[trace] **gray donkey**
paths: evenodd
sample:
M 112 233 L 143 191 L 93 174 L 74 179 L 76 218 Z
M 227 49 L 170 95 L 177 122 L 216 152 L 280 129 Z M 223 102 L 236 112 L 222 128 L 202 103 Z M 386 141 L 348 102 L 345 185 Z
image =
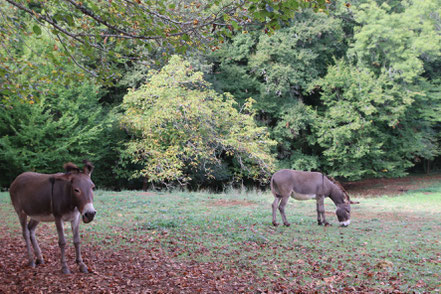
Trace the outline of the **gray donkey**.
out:
M 274 226 L 278 226 L 276 219 L 277 207 L 281 214 L 284 225 L 289 227 L 290 223 L 287 220 L 285 213 L 285 208 L 290 196 L 298 200 L 316 199 L 317 209 L 317 217 L 318 225 L 329 225 L 325 218 L 324 198 L 328 197 L 334 202 L 337 207 L 336 214 L 341 226 L 348 226 L 350 223 L 350 213 L 351 209 L 350 204 L 355 202 L 350 201 L 349 196 L 343 188 L 338 182 L 334 181 L 318 172 L 309 172 L 285 169 L 275 172 L 271 179 L 271 190 L 275 198 L 272 207 L 272 222 Z

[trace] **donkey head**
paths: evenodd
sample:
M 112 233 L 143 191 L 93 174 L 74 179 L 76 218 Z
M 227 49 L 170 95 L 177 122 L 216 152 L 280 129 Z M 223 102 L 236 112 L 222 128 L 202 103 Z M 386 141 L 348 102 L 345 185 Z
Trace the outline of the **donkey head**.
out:
M 80 212 L 84 223 L 88 223 L 92 221 L 96 213 L 93 204 L 93 190 L 95 186 L 90 177 L 94 168 L 94 166 L 88 161 L 84 159 L 84 166 L 82 171 L 74 164 L 69 162 L 64 165 L 64 168 L 66 172 L 64 176 L 68 179 L 72 197 L 73 202 Z
M 351 208 L 349 203 L 338 204 L 337 207 L 336 214 L 339 222 L 341 226 L 346 227 L 350 224 L 350 214 Z
M 328 177 L 334 185 L 330 198 L 333 200 L 337 207 L 336 214 L 339 222 L 341 226 L 346 227 L 350 224 L 351 207 L 350 204 L 353 203 L 350 199 L 348 194 L 342 185 L 338 181 L 331 177 Z

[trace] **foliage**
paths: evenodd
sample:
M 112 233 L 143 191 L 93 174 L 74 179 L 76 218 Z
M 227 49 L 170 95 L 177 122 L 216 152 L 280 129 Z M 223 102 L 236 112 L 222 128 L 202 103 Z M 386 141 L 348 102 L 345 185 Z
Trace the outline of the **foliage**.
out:
M 65 0 L 47 1 L 8 0 L 0 4 L 0 13 L 2 17 L 0 28 L 2 39 L 0 46 L 6 48 L 11 45 L 20 44 L 31 34 L 38 36 L 44 33 L 49 34 L 56 42 L 56 46 L 64 52 L 66 60 L 73 62 L 85 73 L 100 80 L 113 83 L 121 77 L 118 68 L 124 64 L 147 60 L 150 52 L 159 50 L 164 55 L 171 53 L 182 53 L 191 48 L 216 48 L 217 43 L 227 37 L 231 36 L 233 31 L 248 30 L 252 24 L 258 23 L 266 27 L 268 32 L 279 28 L 281 23 L 286 22 L 292 18 L 295 11 L 303 7 L 311 7 L 316 10 L 325 9 L 325 0 L 306 1 L 302 0 L 276 1 L 269 0 L 257 1 L 225 1 L 221 0 L 211 1 L 179 1 L 175 0 L 129 1 L 122 0 L 104 1 L 87 0 L 83 1 Z M 1 66 L 4 60 L 0 58 L 0 73 L 13 75 L 15 71 L 6 66 Z M 11 55 L 5 59 L 14 59 L 24 70 L 30 70 L 23 61 Z M 50 59 L 51 52 L 46 52 L 45 59 Z M 2 91 L 4 95 L 9 95 L 8 91 Z
M 0 162 L 1 186 L 8 186 L 19 173 L 26 171 L 35 171 L 45 173 L 61 172 L 63 164 L 70 161 L 79 163 L 86 158 L 93 162 L 97 168 L 94 177 L 98 185 L 112 186 L 111 173 L 112 157 L 117 156 L 112 148 L 116 143 L 117 133 L 111 132 L 113 123 L 111 115 L 106 113 L 99 104 L 100 92 L 97 87 L 89 83 L 82 84 L 72 84 L 56 90 L 56 94 L 45 97 L 34 103 L 27 103 L 16 100 L 1 109 L 0 114 Z
M 413 157 L 423 150 L 433 156 L 437 151 L 434 141 L 427 137 L 426 130 L 418 126 L 417 118 L 413 114 L 415 110 L 412 105 L 418 94 L 403 90 L 400 86 L 390 81 L 387 75 L 383 74 L 378 77 L 367 69 L 359 69 L 341 61 L 328 70 L 328 74 L 317 83 L 322 88 L 321 98 L 324 105 L 323 110 L 319 111 L 319 119 L 314 123 L 315 133 L 311 138 L 313 142 L 319 144 L 323 149 L 323 161 L 332 176 L 340 176 L 350 179 L 358 179 L 363 177 L 394 176 L 402 176 L 412 164 Z
M 279 167 L 300 170 L 319 170 L 320 164 L 319 156 L 315 155 L 309 147 L 308 136 L 310 136 L 314 122 L 318 117 L 315 111 L 309 106 L 307 106 L 301 102 L 298 102 L 290 107 L 286 107 L 273 130 L 273 136 L 278 143 L 278 151 Z
M 343 1 L 332 3 L 329 15 L 312 13 L 308 10 L 297 13 L 295 23 L 279 30 L 270 36 L 256 33 L 235 36 L 232 41 L 213 54 L 214 69 L 211 80 L 219 91 L 229 90 L 239 101 L 251 96 L 257 100 L 256 106 L 260 123 L 269 126 L 272 137 L 278 142 L 277 155 L 280 167 L 322 171 L 351 179 L 373 176 L 402 176 L 414 164 L 435 158 L 439 153 L 439 122 L 433 119 L 440 102 L 436 82 L 423 80 L 422 76 L 435 78 L 439 61 L 440 34 L 437 30 L 439 19 L 432 12 L 439 8 L 437 0 L 423 2 L 417 1 L 402 3 L 391 1 L 380 5 L 373 1 L 356 1 L 352 7 Z M 347 57 L 347 62 L 341 62 L 335 67 L 334 60 Z M 367 126 L 356 120 L 367 120 Z M 364 107 L 373 112 L 366 115 Z
M 115 123 L 115 115 L 110 108 L 101 106 L 101 99 L 106 91 L 95 85 L 95 80 L 84 81 L 85 75 L 77 72 L 75 63 L 64 60 L 64 51 L 59 49 L 49 34 L 42 32 L 39 36 L 31 35 L 17 47 L 1 48 L 0 51 L 13 54 L 15 58 L 6 57 L 4 65 L 15 72 L 11 79 L 6 75 L 7 82 L 0 81 L 2 87 L 10 92 L 2 97 L 4 104 L 0 105 L 0 148 L 3 152 L 0 156 L 0 186 L 8 186 L 15 176 L 24 171 L 53 172 L 61 171 L 64 163 L 70 161 L 79 163 L 86 157 L 96 165 L 94 180 L 98 186 L 117 187 L 119 183 L 113 179 L 113 167 L 118 157 L 116 146 L 124 136 Z M 13 59 L 25 62 L 29 69 L 23 70 L 21 63 L 15 63 Z M 49 56 L 50 60 L 41 59 L 41 56 Z
M 208 61 L 213 64 L 212 71 L 208 73 L 207 78 L 218 92 L 227 92 L 232 93 L 239 103 L 244 103 L 250 97 L 258 101 L 260 96 L 260 82 L 252 75 L 251 70 L 248 65 L 250 56 L 253 54 L 259 35 L 255 33 L 247 33 L 234 36 L 230 42 L 226 42 L 220 49 L 212 53 Z
M 251 96 L 257 101 L 256 106 L 259 112 L 267 113 L 273 116 L 278 116 L 281 109 L 294 103 L 299 99 L 307 103 L 308 97 L 304 97 L 306 89 L 311 81 L 325 73 L 327 65 L 333 63 L 333 56 L 339 56 L 344 53 L 343 34 L 340 21 L 322 13 L 316 14 L 307 10 L 296 15 L 296 22 L 289 26 L 281 29 L 270 35 L 262 34 L 243 34 L 234 37 L 231 44 L 227 44 L 214 54 L 213 60 L 216 64 L 213 80 L 217 79 L 216 88 L 220 91 L 230 91 L 236 98 L 243 99 Z
M 347 46 L 343 40 L 345 35 L 342 29 L 342 21 L 322 13 L 317 14 L 306 10 L 296 14 L 295 22 L 269 36 L 263 33 L 240 34 L 234 37 L 230 43 L 226 44 L 219 50 L 213 53 L 210 60 L 214 63 L 213 73 L 209 77 L 218 91 L 230 91 L 238 101 L 243 101 L 248 97 L 253 97 L 256 101 L 255 107 L 258 112 L 257 118 L 263 124 L 270 126 L 272 138 L 278 142 L 277 156 L 280 161 L 277 167 L 311 170 L 316 170 L 320 168 L 320 161 L 316 148 L 308 143 L 307 137 L 311 132 L 311 125 L 316 116 L 314 109 L 309 106 L 318 104 L 317 95 L 312 95 L 306 90 L 314 80 L 326 73 L 327 66 L 334 63 L 333 56 L 343 56 Z
M 440 162 L 441 122 L 438 113 L 441 108 L 440 73 L 441 64 L 440 1 L 357 0 L 351 1 L 254 1 L 119 1 L 76 1 L 68 0 L 42 1 L 8 0 L 0 3 L 0 108 L 3 121 L 0 141 L 10 148 L 15 144 L 27 144 L 23 137 L 10 135 L 22 128 L 17 112 L 29 123 L 38 112 L 43 117 L 33 119 L 42 125 L 58 122 L 66 109 L 91 105 L 90 116 L 107 121 L 95 132 L 87 119 L 77 123 L 85 128 L 84 136 L 93 135 L 109 145 L 98 145 L 105 185 L 134 188 L 147 187 L 146 174 L 152 183 L 182 181 L 195 188 L 208 186 L 218 189 L 225 184 L 242 178 L 245 184 L 254 183 L 254 179 L 268 177 L 270 168 L 257 168 L 264 163 L 282 168 L 317 170 L 352 179 L 367 177 L 399 176 L 423 166 L 427 172 L 431 164 Z M 195 76 L 196 81 L 166 89 L 171 83 L 160 70 L 173 53 L 183 53 L 192 66 L 186 79 Z M 10 173 L 29 167 L 14 166 L 19 154 L 2 157 L 1 172 Z M 124 129 L 113 123 L 115 112 L 112 108 L 120 104 L 128 88 L 136 88 L 127 97 L 122 108 Z M 89 85 L 92 92 L 79 99 L 64 90 Z M 274 143 L 251 145 L 259 135 L 267 142 L 267 132 Z M 127 99 L 138 96 L 151 104 L 134 104 Z M 57 104 L 59 99 L 73 102 L 60 111 Z M 58 160 L 43 170 L 59 170 Z M 187 121 L 180 119 L 185 111 L 192 112 Z M 82 144 L 75 152 L 89 154 Z M 29 128 L 26 136 L 44 137 L 43 133 L 32 135 Z M 79 136 L 73 142 L 90 141 Z M 203 48 L 211 48 L 215 52 L 197 51 Z M 245 129 L 227 127 L 237 123 Z M 74 121 L 66 119 L 63 129 Z M 10 175 L 1 185 L 9 184 Z M 139 119 L 139 125 L 134 126 L 134 119 Z M 316 13 L 325 7 L 326 13 Z M 187 142 L 197 146 L 192 150 Z
M 330 68 L 326 77 L 311 85 L 322 85 L 321 99 L 324 104 L 319 113 L 320 119 L 317 124 L 311 143 L 320 145 L 323 149 L 323 167 L 332 174 L 354 179 L 364 177 L 399 176 L 404 174 L 408 168 L 421 161 L 434 159 L 439 153 L 439 121 L 433 119 L 435 109 L 439 109 L 440 103 L 436 82 L 423 80 L 425 64 L 435 64 L 439 58 L 441 36 L 437 30 L 440 21 L 433 15 L 439 8 L 439 1 L 416 1 L 402 3 L 402 9 L 392 3 L 396 9 L 392 9 L 385 3 L 380 5 L 372 1 L 362 1 L 358 9 L 354 11 L 354 19 L 358 24 L 354 29 L 354 39 L 348 51 L 349 60 L 356 63 L 355 67 L 349 62 L 340 62 L 337 67 Z
M 76 83 L 80 83 L 85 79 L 85 74 L 77 71 L 76 65 L 72 60 L 66 57 L 66 53 L 63 49 L 58 47 L 56 40 L 53 39 L 49 33 L 41 32 L 38 36 L 34 34 L 30 34 L 23 38 L 23 36 L 16 36 L 10 39 L 6 37 L 1 41 L 6 43 L 4 47 L 0 47 L 0 70 L 5 74 L 0 76 L 0 103 L 7 105 L 13 100 L 17 99 L 21 101 L 36 102 L 42 97 L 49 95 L 54 95 L 59 87 L 64 87 L 69 84 Z
M 202 73 L 194 71 L 188 62 L 177 56 L 173 56 L 168 64 L 158 72 L 151 73 L 144 84 L 139 89 L 130 91 L 124 98 L 123 106 L 124 112 L 121 118 L 122 125 L 129 130 L 133 138 L 127 145 L 127 153 L 135 163 L 141 164 L 143 168 L 133 177 L 146 177 L 149 182 L 169 183 L 175 181 L 182 183 L 190 181 L 193 173 L 202 171 L 206 179 L 214 177 L 212 167 L 227 161 L 233 174 L 233 179 L 250 178 L 257 180 L 267 180 L 273 167 L 273 160 L 269 153 L 269 149 L 274 143 L 269 139 L 265 128 L 256 126 L 252 115 L 251 100 L 243 105 L 241 111 L 237 110 L 232 96 L 228 94 L 220 95 L 210 89 L 210 84 L 204 81 Z
M 328 65 L 333 63 L 333 56 L 340 56 L 345 48 L 342 42 L 344 37 L 339 20 L 332 18 L 325 14 L 316 14 L 310 11 L 306 11 L 297 14 L 296 20 L 294 24 L 271 35 L 261 35 L 254 54 L 250 58 L 249 66 L 262 84 L 261 97 L 266 100 L 261 108 L 269 112 L 273 108 L 276 101 L 285 104 L 290 103 L 299 99 L 309 104 L 304 96 L 305 90 L 314 79 L 324 74 Z
M 413 83 L 423 73 L 425 61 L 439 57 L 441 49 L 441 35 L 438 29 L 441 22 L 439 18 L 441 11 L 441 2 L 437 0 L 428 1 L 417 0 L 404 3 L 405 9 L 402 13 L 389 13 L 390 6 L 385 3 L 379 6 L 373 0 L 361 5 L 355 13 L 355 18 L 360 25 L 355 29 L 354 42 L 348 54 L 357 58 L 359 62 L 378 74 L 387 73 L 390 78 L 402 83 Z

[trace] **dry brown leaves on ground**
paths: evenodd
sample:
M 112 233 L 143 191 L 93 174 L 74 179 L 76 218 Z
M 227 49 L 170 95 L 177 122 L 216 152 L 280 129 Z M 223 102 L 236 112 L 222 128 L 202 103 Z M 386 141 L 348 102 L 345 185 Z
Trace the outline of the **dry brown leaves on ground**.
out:
M 48 230 L 47 226 L 42 226 L 39 231 L 40 244 L 46 263 L 33 268 L 27 267 L 24 242 L 18 230 L 11 234 L 5 234 L 0 237 L 0 293 L 179 293 L 317 293 L 317 283 L 321 284 L 331 282 L 317 277 L 317 282 L 302 286 L 297 279 L 290 280 L 282 277 L 274 280 L 269 277 L 261 277 L 252 268 L 230 266 L 229 261 L 224 263 L 183 261 L 166 254 L 158 247 L 148 247 L 156 243 L 149 244 L 135 252 L 130 247 L 122 247 L 115 250 L 106 249 L 97 245 L 83 244 L 83 259 L 89 267 L 90 274 L 80 273 L 75 262 L 73 245 L 69 244 L 66 255 L 70 269 L 72 273 L 67 275 L 61 273 L 57 237 L 45 235 Z M 330 283 L 326 293 L 368 293 L 374 291 L 370 286 L 366 285 L 336 289 Z M 332 278 L 337 280 L 344 277 L 344 272 L 342 277 L 337 276 Z
M 228 293 L 255 292 L 255 278 L 251 276 L 242 277 L 233 269 L 225 269 L 223 265 L 211 263 L 181 262 L 168 257 L 157 248 L 140 249 L 137 253 L 127 249 L 107 250 L 97 246 L 83 245 L 83 258 L 88 266 L 91 273 L 87 274 L 80 273 L 74 261 L 75 259 L 73 246 L 69 246 L 67 253 L 67 258 L 72 274 L 68 275 L 63 275 L 60 270 L 59 253 L 58 244 L 56 238 L 51 238 L 53 242 L 39 242 L 45 259 L 45 264 L 32 268 L 26 266 L 25 249 L 24 242 L 17 231 L 17 236 L 2 236 L 0 240 L 0 293 L 147 293 Z

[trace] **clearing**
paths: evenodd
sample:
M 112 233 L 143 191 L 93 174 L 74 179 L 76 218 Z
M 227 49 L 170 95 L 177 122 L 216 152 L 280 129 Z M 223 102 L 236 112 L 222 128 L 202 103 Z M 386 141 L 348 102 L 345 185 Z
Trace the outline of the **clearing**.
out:
M 360 201 L 360 205 L 353 205 L 352 222 L 348 228 L 338 228 L 333 202 L 326 200 L 327 218 L 334 226 L 320 227 L 316 225 L 315 202 L 290 200 L 287 207 L 287 216 L 293 226 L 274 228 L 271 224 L 271 207 L 272 197 L 270 193 L 241 193 L 237 191 L 221 194 L 174 192 L 149 193 L 133 191 L 113 192 L 97 191 L 95 197 L 96 218 L 91 224 L 81 224 L 83 257 L 92 274 L 81 274 L 76 266 L 71 231 L 66 229 L 68 236 L 67 259 L 73 275 L 61 275 L 57 235 L 54 223 L 41 223 L 37 229 L 37 235 L 46 263 L 33 269 L 26 266 L 25 247 L 17 217 L 11 206 L 8 192 L 0 193 L 0 293 L 120 293 L 124 292 L 145 293 L 335 293 L 365 292 L 378 293 L 439 292 L 441 287 L 440 215 L 441 211 L 441 175 L 413 176 L 402 179 L 372 180 L 345 184 L 353 199 Z

